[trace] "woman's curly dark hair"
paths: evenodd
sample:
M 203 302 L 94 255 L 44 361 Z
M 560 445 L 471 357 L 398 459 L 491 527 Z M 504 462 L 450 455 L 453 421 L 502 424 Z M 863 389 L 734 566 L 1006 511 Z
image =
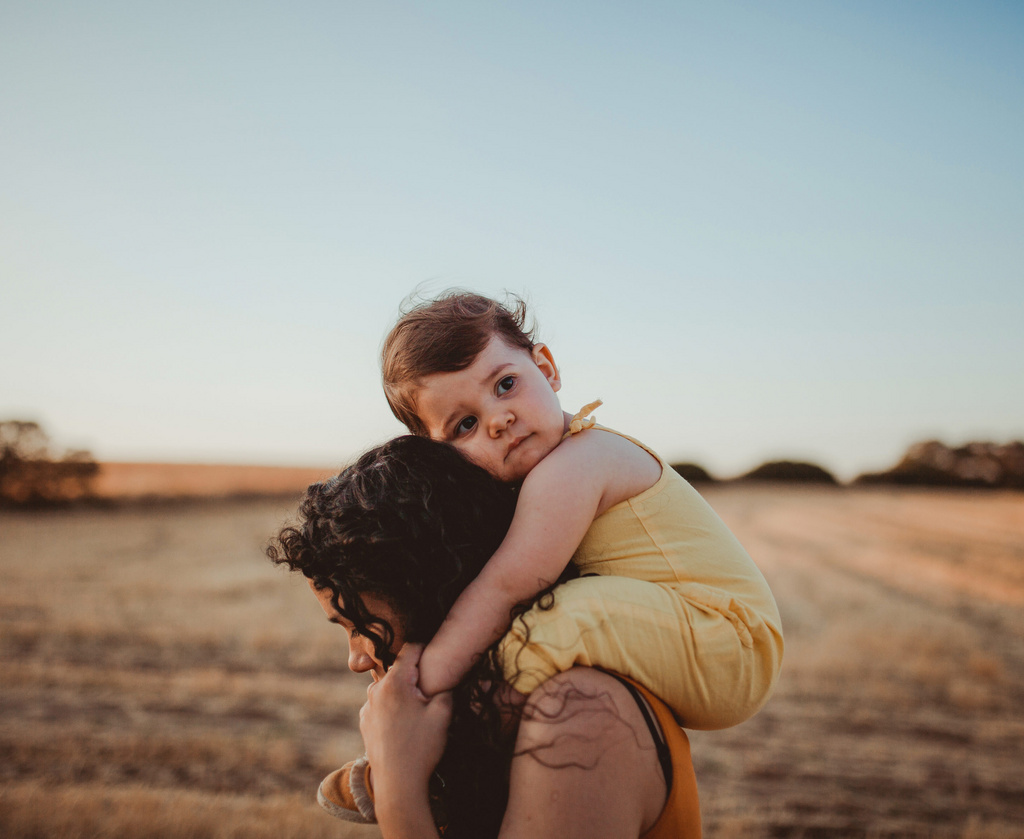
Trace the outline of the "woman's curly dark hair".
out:
M 515 514 L 516 490 L 500 482 L 447 445 L 417 436 L 402 436 L 369 451 L 334 478 L 309 486 L 301 503 L 298 523 L 284 528 L 266 550 L 271 561 L 301 572 L 316 588 L 330 590 L 334 607 L 374 644 L 378 659 L 390 665 L 394 627 L 366 609 L 362 595 L 381 597 L 403 618 L 406 638 L 414 642 L 429 642 L 462 590 L 473 580 L 501 543 Z M 509 710 L 496 699 L 504 682 L 495 644 L 453 692 L 453 713 L 446 750 L 436 772 L 444 787 L 435 791 L 435 817 L 447 837 L 497 835 L 507 800 L 514 731 L 507 723 Z M 571 564 L 562 578 L 576 576 Z M 528 606 L 520 604 L 514 614 L 521 614 Z

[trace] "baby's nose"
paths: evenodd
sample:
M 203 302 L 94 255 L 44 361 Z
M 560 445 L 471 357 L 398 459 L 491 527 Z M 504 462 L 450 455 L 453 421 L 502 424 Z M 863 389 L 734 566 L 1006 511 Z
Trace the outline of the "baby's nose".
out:
M 493 415 L 489 424 L 492 436 L 497 436 L 511 424 L 514 418 L 511 412 L 503 411 Z

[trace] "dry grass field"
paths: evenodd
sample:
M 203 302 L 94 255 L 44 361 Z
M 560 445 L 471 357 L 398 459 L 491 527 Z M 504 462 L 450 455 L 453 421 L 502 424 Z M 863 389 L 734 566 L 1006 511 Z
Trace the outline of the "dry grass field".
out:
M 261 496 L 301 492 L 309 484 L 335 473 L 336 469 L 326 468 L 238 465 L 202 465 L 178 463 L 102 462 L 92 489 L 94 494 L 102 499 L 121 499 L 150 500 L 174 498 L 229 498 Z
M 271 567 L 262 556 L 263 545 L 295 505 L 279 500 L 216 500 L 83 509 L 54 513 L 0 513 L 0 835 L 7 837 L 374 837 L 375 828 L 350 826 L 321 815 L 312 798 L 321 775 L 358 751 L 357 713 L 366 684 L 346 671 L 343 633 L 325 621 L 301 581 Z M 705 492 L 762 566 L 780 601 L 789 647 L 776 697 L 754 720 L 728 731 L 692 735 L 707 837 L 1016 837 L 1024 835 L 1024 494 L 936 491 L 729 486 Z

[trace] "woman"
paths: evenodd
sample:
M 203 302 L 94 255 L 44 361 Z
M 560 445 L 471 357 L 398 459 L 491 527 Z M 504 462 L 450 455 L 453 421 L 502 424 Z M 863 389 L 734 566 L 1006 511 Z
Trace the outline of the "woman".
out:
M 416 689 L 418 656 L 458 596 L 500 544 L 514 512 L 515 494 L 448 447 L 420 437 L 401 437 L 370 452 L 336 478 L 310 487 L 302 504 L 298 526 L 285 528 L 267 551 L 272 560 L 303 573 L 329 619 L 341 625 L 350 636 L 349 667 L 356 672 L 371 672 L 375 680 L 359 718 L 372 772 L 376 814 L 385 839 L 416 836 L 449 837 L 698 836 L 701 828 L 687 740 L 660 701 L 611 674 L 580 667 L 552 678 L 526 700 L 505 687 L 494 647 L 453 692 L 426 698 Z

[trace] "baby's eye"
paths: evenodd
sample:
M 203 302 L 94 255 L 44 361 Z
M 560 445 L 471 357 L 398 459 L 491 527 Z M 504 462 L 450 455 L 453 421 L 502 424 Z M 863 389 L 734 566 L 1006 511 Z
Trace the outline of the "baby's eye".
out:
M 515 377 L 510 375 L 505 377 L 498 382 L 497 389 L 498 395 L 503 395 L 512 389 L 515 383 Z
M 455 429 L 455 435 L 458 436 L 467 433 L 473 429 L 477 422 L 476 417 L 470 416 L 461 420 L 457 425 Z

